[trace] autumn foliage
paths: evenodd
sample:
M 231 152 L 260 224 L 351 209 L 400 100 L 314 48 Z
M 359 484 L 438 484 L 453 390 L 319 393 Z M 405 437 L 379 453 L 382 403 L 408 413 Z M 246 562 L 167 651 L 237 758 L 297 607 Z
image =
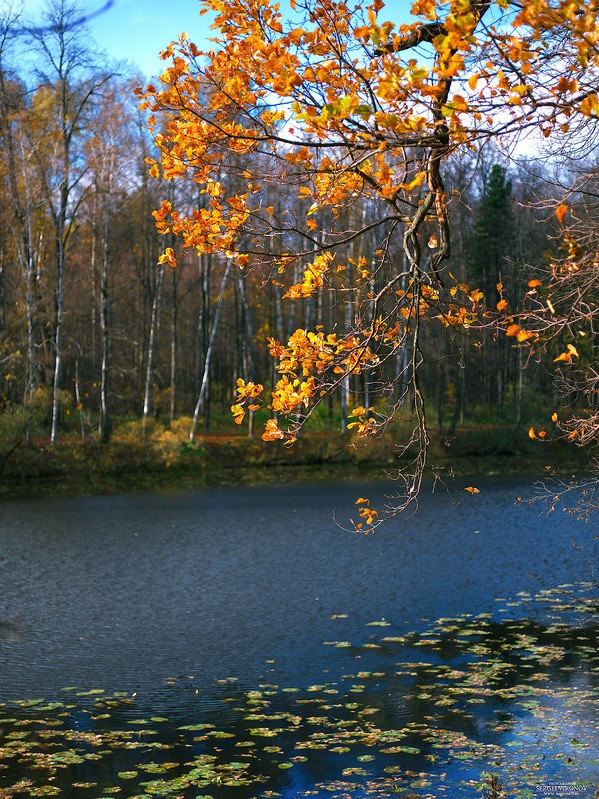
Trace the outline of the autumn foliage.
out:
M 200 200 L 195 208 L 177 208 L 167 199 L 155 213 L 157 229 L 199 254 L 220 253 L 243 270 L 277 286 L 285 302 L 320 302 L 330 286 L 347 299 L 345 329 L 298 328 L 286 339 L 266 342 L 277 372 L 270 397 L 263 399 L 263 386 L 239 379 L 233 412 L 236 422 L 265 402 L 273 412 L 262 437 L 292 443 L 316 406 L 352 375 L 368 372 L 382 404 L 368 397 L 351 411 L 351 427 L 362 436 L 378 435 L 400 409 L 411 408 L 414 432 L 402 446 L 409 458 L 399 477 L 402 488 L 397 497 L 377 511 L 360 497 L 356 527 L 367 530 L 415 501 L 426 462 L 428 435 L 425 404 L 418 377 L 424 359 L 420 342 L 424 324 L 462 333 L 492 324 L 529 355 L 547 340 L 547 331 L 574 299 L 546 288 L 548 277 L 532 279 L 524 307 L 513 313 L 499 283 L 496 297 L 486 296 L 478 286 L 461 283 L 451 272 L 451 197 L 445 187 L 444 164 L 495 140 L 513 148 L 520 136 L 532 133 L 540 140 L 567 135 L 582 121 L 599 116 L 597 3 L 574 0 L 448 0 L 415 0 L 407 18 L 401 18 L 395 5 L 347 3 L 336 0 L 292 0 L 289 15 L 269 0 L 204 0 L 202 12 L 214 13 L 213 49 L 202 53 L 185 35 L 167 48 L 161 82 L 139 93 L 149 111 L 161 157 L 149 163 L 151 175 L 194 180 Z M 553 267 L 554 280 L 563 282 L 566 266 L 580 261 L 566 235 L 567 259 Z M 402 355 L 393 381 L 375 381 L 382 363 Z M 578 348 L 570 341 L 555 361 L 569 363 L 578 358 Z M 569 203 L 560 200 L 553 211 L 560 226 L 567 220 Z M 282 204 L 278 186 L 294 187 L 295 203 Z M 161 261 L 175 267 L 174 249 L 166 248 Z

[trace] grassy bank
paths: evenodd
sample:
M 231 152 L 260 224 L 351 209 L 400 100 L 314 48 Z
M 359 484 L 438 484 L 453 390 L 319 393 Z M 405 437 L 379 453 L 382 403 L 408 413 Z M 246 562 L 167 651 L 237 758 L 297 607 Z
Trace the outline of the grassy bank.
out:
M 0 442 L 0 491 L 5 494 L 40 493 L 106 493 L 178 487 L 201 488 L 237 484 L 258 484 L 311 479 L 348 479 L 375 478 L 402 465 L 395 442 L 405 440 L 405 432 L 400 427 L 365 445 L 353 435 L 336 432 L 315 431 L 304 434 L 291 449 L 238 433 L 231 425 L 219 432 L 199 434 L 193 443 L 188 441 L 189 420 L 181 419 L 170 425 L 151 420 L 144 429 L 139 421 L 124 422 L 115 427 L 110 445 L 101 444 L 96 434 L 87 432 L 84 438 L 74 430 L 61 437 L 53 448 L 46 437 L 38 435 L 29 446 L 22 437 L 5 435 Z M 562 472 L 583 471 L 588 463 L 584 452 L 559 442 L 530 441 L 526 427 L 479 425 L 457 429 L 451 436 L 439 433 L 432 438 L 429 461 L 433 466 L 460 476 L 531 474 L 546 475 L 548 466 Z

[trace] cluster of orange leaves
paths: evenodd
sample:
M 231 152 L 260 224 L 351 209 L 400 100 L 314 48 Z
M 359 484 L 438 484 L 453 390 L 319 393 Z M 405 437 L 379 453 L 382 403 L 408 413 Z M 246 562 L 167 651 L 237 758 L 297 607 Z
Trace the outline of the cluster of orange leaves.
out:
M 365 10 L 364 25 L 358 22 L 355 8 L 339 0 L 314 1 L 309 26 L 287 24 L 278 5 L 268 0 L 203 0 L 203 12 L 214 11 L 218 48 L 208 54 L 208 65 L 197 68 L 203 54 L 184 35 L 163 54 L 173 62 L 161 75 L 161 88 L 151 85 L 141 92 L 142 104 L 167 123 L 155 136 L 162 153 L 160 163 L 150 160 L 151 174 L 171 179 L 189 173 L 210 199 L 208 207 L 182 217 L 165 207 L 155 217 L 160 230 L 180 236 L 185 246 L 237 255 L 237 237 L 249 215 L 248 196 L 260 189 L 251 183 L 232 195 L 219 198 L 213 176 L 227 153 L 251 153 L 264 138 L 276 140 L 278 128 L 285 119 L 292 135 L 291 118 L 301 128 L 301 140 L 319 142 L 339 135 L 346 144 L 370 148 L 372 157 L 340 163 L 304 144 L 300 158 L 290 151 L 288 158 L 313 174 L 313 189 L 305 185 L 300 191 L 314 200 L 308 216 L 328 203 L 336 216 L 343 200 L 363 191 L 365 179 L 381 197 L 393 198 L 399 190 L 414 191 L 427 179 L 424 170 L 406 180 L 395 172 L 394 148 L 384 144 L 386 139 L 414 141 L 414 134 L 434 136 L 440 111 L 455 144 L 472 140 L 481 124 L 496 124 L 488 106 L 516 109 L 524 103 L 546 102 L 561 110 L 543 121 L 548 134 L 554 124 L 563 128 L 573 111 L 599 116 L 597 91 L 582 85 L 571 69 L 598 64 L 597 0 L 527 0 L 506 26 L 498 23 L 477 29 L 482 4 L 460 0 L 416 0 L 411 7 L 414 23 L 398 25 L 381 17 L 385 3 L 375 0 Z M 565 25 L 578 58 L 577 65 L 547 80 L 536 77 L 543 59 L 546 34 Z M 425 25 L 440 22 L 444 28 L 431 41 L 437 59 L 397 58 L 405 43 Z M 481 52 L 490 41 L 495 52 L 505 54 L 504 63 L 478 61 L 474 72 L 469 65 L 473 52 Z M 495 0 L 496 12 L 509 14 L 509 0 Z M 457 87 L 445 98 L 448 79 Z M 240 122 L 239 110 L 251 111 Z M 304 296 L 307 286 L 292 296 Z
M 184 35 L 163 52 L 172 62 L 162 75 L 160 89 L 153 85 L 139 92 L 161 151 L 160 161 L 149 159 L 150 175 L 172 179 L 189 176 L 197 184 L 202 206 L 184 214 L 166 200 L 154 214 L 158 231 L 177 237 L 185 249 L 221 253 L 244 267 L 250 263 L 245 232 L 252 221 L 256 230 L 272 230 L 278 223 L 252 164 L 254 155 L 269 148 L 293 171 L 298 191 L 298 222 L 309 232 L 317 229 L 317 212 L 327 206 L 334 220 L 355 197 L 366 192 L 391 203 L 411 193 L 413 199 L 435 190 L 427 170 L 405 167 L 405 150 L 439 147 L 439 129 L 446 130 L 449 147 L 468 146 L 496 129 L 498 111 L 507 118 L 501 124 L 515 130 L 538 114 L 538 124 L 547 137 L 555 127 L 567 131 L 573 113 L 599 117 L 599 100 L 593 71 L 599 66 L 598 0 L 527 0 L 513 8 L 509 0 L 414 0 L 411 7 L 414 23 L 398 25 L 382 18 L 384 1 L 374 0 L 364 7 L 339 0 L 313 0 L 285 19 L 274 0 L 202 0 L 204 12 L 215 12 L 216 49 L 204 54 Z M 262 438 L 294 440 L 293 423 L 288 431 L 278 427 L 277 416 L 293 417 L 306 412 L 335 381 L 379 362 L 369 345 L 374 341 L 396 347 L 410 318 L 426 314 L 441 301 L 437 290 L 424 282 L 398 298 L 399 324 L 372 324 L 371 330 L 344 336 L 297 330 L 286 345 L 268 339 L 280 378 L 273 389 L 269 406 L 276 418 L 269 420 Z M 451 300 L 437 317 L 445 327 L 473 327 L 478 321 L 483 292 L 458 284 L 450 289 Z M 286 291 L 286 299 L 303 301 L 325 285 L 334 256 L 325 249 L 313 255 L 300 280 Z M 263 386 L 238 380 L 233 416 L 238 424 L 260 404 Z M 496 310 L 506 316 L 505 333 L 519 344 L 536 342 L 537 332 L 523 328 L 520 317 L 510 316 L 508 302 L 501 297 Z M 560 52 L 557 70 L 547 52 L 547 41 L 555 29 L 568 34 L 563 40 L 575 57 L 568 59 Z M 229 160 L 244 157 L 247 163 L 233 189 L 216 178 Z M 365 408 L 355 408 L 353 425 L 364 436 L 376 428 L 375 417 Z M 428 42 L 434 53 L 423 59 L 411 48 L 428 25 L 438 31 Z M 357 259 L 353 286 L 372 278 L 366 263 Z M 554 360 L 570 363 L 578 354 L 572 344 Z M 176 267 L 175 249 L 167 247 L 159 262 Z M 371 526 L 376 514 L 365 501 L 359 513 Z M 563 203 L 554 211 L 560 224 L 569 210 Z M 495 19 L 478 25 L 489 6 Z M 279 272 L 285 269 L 287 254 L 278 259 Z M 532 280 L 528 287 L 535 292 L 541 284 Z M 439 246 L 433 233 L 428 246 Z M 342 155 L 327 147 L 336 143 Z
M 268 407 L 276 417 L 268 421 L 262 436 L 263 440 L 285 439 L 286 443 L 293 443 L 296 437 L 294 433 L 295 425 L 286 430 L 280 429 L 277 419 L 279 415 L 290 417 L 306 409 L 324 394 L 320 381 L 327 372 L 339 379 L 350 373 L 358 373 L 364 366 L 377 364 L 379 358 L 361 339 L 354 335 L 339 336 L 335 333 L 326 335 L 321 331 L 314 332 L 298 329 L 292 334 L 286 346 L 272 338 L 268 338 L 269 352 L 278 361 L 276 369 L 281 376 L 273 388 Z M 238 378 L 236 401 L 231 408 L 236 423 L 240 424 L 243 420 L 247 410 L 257 410 L 261 405 L 256 403 L 264 391 L 264 386 Z
M 364 528 L 364 522 L 359 522 L 355 524 L 356 529 L 361 531 L 367 534 L 372 532 L 372 525 L 376 522 L 379 515 L 378 511 L 372 507 L 369 499 L 364 497 L 359 497 L 354 503 L 358 506 L 358 515 L 366 521 L 367 528 Z
M 237 381 L 237 388 L 236 403 L 231 406 L 231 412 L 236 424 L 241 424 L 245 418 L 246 410 L 253 411 L 258 410 L 261 406 L 259 402 L 256 402 L 260 397 L 263 392 L 264 388 L 262 384 L 251 382 L 247 382 L 240 377 Z

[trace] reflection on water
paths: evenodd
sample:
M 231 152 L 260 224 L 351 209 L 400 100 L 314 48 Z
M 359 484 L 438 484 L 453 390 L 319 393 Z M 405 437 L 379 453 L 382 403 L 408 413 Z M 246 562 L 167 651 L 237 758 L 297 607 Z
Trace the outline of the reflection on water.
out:
M 477 797 L 492 774 L 511 796 L 534 796 L 532 789 L 553 784 L 593 786 L 596 776 L 594 721 L 598 658 L 596 628 L 538 624 L 519 620 L 494 621 L 486 614 L 446 619 L 419 632 L 394 637 L 382 630 L 362 645 L 331 641 L 343 676 L 302 688 L 262 682 L 249 688 L 235 679 L 221 680 L 211 701 L 206 701 L 188 676 L 164 681 L 178 712 L 170 716 L 158 715 L 155 704 L 147 697 L 68 689 L 52 704 L 34 700 L 10 704 L 0 716 L 0 786 L 32 796 L 54 795 L 80 797 L 117 794 L 127 796 L 210 796 L 214 799 L 264 797 L 339 797 L 385 796 L 401 792 L 420 797 Z
M 455 505 L 445 493 L 425 496 L 419 511 L 412 519 L 398 520 L 371 537 L 345 532 L 333 522 L 332 510 L 342 519 L 360 493 L 375 500 L 381 485 L 309 485 L 129 496 L 3 501 L 0 525 L 0 619 L 17 616 L 12 628 L 0 628 L 0 661 L 3 665 L 0 698 L 51 696 L 67 684 L 142 692 L 160 686 L 164 677 L 193 674 L 196 686 L 209 686 L 214 678 L 285 679 L 293 683 L 314 682 L 329 663 L 330 653 L 322 650 L 322 642 L 337 636 L 339 621 L 330 619 L 333 614 L 349 614 L 344 626 L 347 637 L 355 637 L 371 619 L 391 618 L 396 633 L 417 628 L 422 619 L 466 612 L 496 612 L 496 597 L 510 597 L 542 587 L 529 573 L 539 573 L 549 586 L 584 578 L 585 559 L 571 541 L 594 538 L 589 527 L 557 512 L 545 518 L 537 506 L 514 507 L 514 498 L 523 491 L 520 483 L 480 481 L 481 494 Z
M 584 579 L 594 532 L 560 513 L 544 517 L 537 506 L 514 507 L 514 498 L 524 490 L 518 482 L 477 482 L 482 492 L 456 505 L 446 493 L 425 497 L 419 513 L 368 537 L 347 533 L 333 523 L 332 510 L 341 518 L 359 494 L 375 499 L 381 485 L 312 485 L 129 496 L 3 502 L 0 529 L 0 660 L 1 666 L 0 783 L 11 795 L 81 797 L 118 796 L 259 797 L 406 795 L 480 797 L 484 772 L 495 774 L 517 796 L 549 781 L 593 781 L 591 723 L 597 643 L 575 588 L 573 602 L 564 594 L 544 593 L 536 572 L 548 586 Z

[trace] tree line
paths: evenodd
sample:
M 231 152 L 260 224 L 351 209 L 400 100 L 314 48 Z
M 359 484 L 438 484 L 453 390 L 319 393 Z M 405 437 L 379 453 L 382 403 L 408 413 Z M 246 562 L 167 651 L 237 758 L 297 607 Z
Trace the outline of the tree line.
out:
M 368 433 L 370 414 L 412 413 L 417 392 L 427 404 L 427 427 L 449 437 L 466 419 L 523 421 L 559 405 L 566 388 L 569 403 L 589 403 L 576 387 L 554 384 L 555 363 L 570 339 L 564 327 L 547 342 L 549 357 L 530 356 L 523 333 L 509 337 L 479 309 L 510 310 L 512 321 L 530 305 L 535 279 L 563 255 L 562 225 L 554 210 L 558 184 L 579 180 L 574 198 L 581 223 L 594 230 L 594 164 L 587 149 L 569 159 L 536 142 L 509 156 L 498 146 L 480 139 L 466 152 L 448 152 L 443 167 L 445 209 L 435 212 L 427 182 L 435 179 L 425 139 L 415 140 L 407 159 L 397 151 L 358 173 L 349 166 L 356 153 L 336 139 L 314 159 L 306 133 L 287 142 L 270 98 L 261 111 L 279 133 L 262 149 L 247 145 L 247 107 L 239 100 L 226 110 L 227 134 L 210 140 L 215 152 L 200 179 L 172 154 L 170 122 L 176 115 L 166 96 L 187 69 L 175 54 L 161 79 L 147 89 L 142 109 L 134 91 L 144 80 L 108 63 L 89 40 L 77 6 L 63 0 L 51 0 L 39 20 L 27 22 L 6 10 L 0 22 L 0 334 L 1 412 L 19 415 L 29 441 L 46 434 L 54 444 L 64 427 L 108 442 L 115 420 L 189 417 L 190 438 L 231 409 L 250 434 L 256 405 L 239 404 L 238 385 L 275 387 L 281 376 L 273 361 L 292 338 L 306 349 L 326 333 L 345 343 L 342 355 L 334 355 L 318 412 L 342 430 L 357 426 Z M 195 88 L 199 103 L 214 104 L 212 121 L 218 120 L 215 79 L 198 67 Z M 389 213 L 389 195 L 379 189 L 392 176 L 407 212 Z M 327 97 L 310 101 L 322 117 L 341 118 L 346 112 Z M 302 398 L 263 409 L 274 419 L 288 412 L 299 419 Z M 403 339 L 423 310 L 417 348 Z M 35 47 L 36 67 L 23 67 L 22 52 Z M 201 247 L 188 220 L 203 221 Z M 419 270 L 432 276 L 416 286 L 412 277 Z M 370 114 L 350 100 L 358 121 Z M 379 336 L 390 345 L 383 352 L 371 343 Z M 412 360 L 418 358 L 419 383 L 415 389 Z M 417 231 L 413 218 L 429 202 Z M 451 229 L 451 254 L 445 241 L 445 224 Z M 398 124 L 379 115 L 377 126 Z M 308 110 L 306 120 L 313 125 L 316 111 Z M 358 351 L 360 369 L 350 361 Z M 147 98 L 162 97 L 154 108 Z M 288 396 L 302 389 L 290 384 Z

